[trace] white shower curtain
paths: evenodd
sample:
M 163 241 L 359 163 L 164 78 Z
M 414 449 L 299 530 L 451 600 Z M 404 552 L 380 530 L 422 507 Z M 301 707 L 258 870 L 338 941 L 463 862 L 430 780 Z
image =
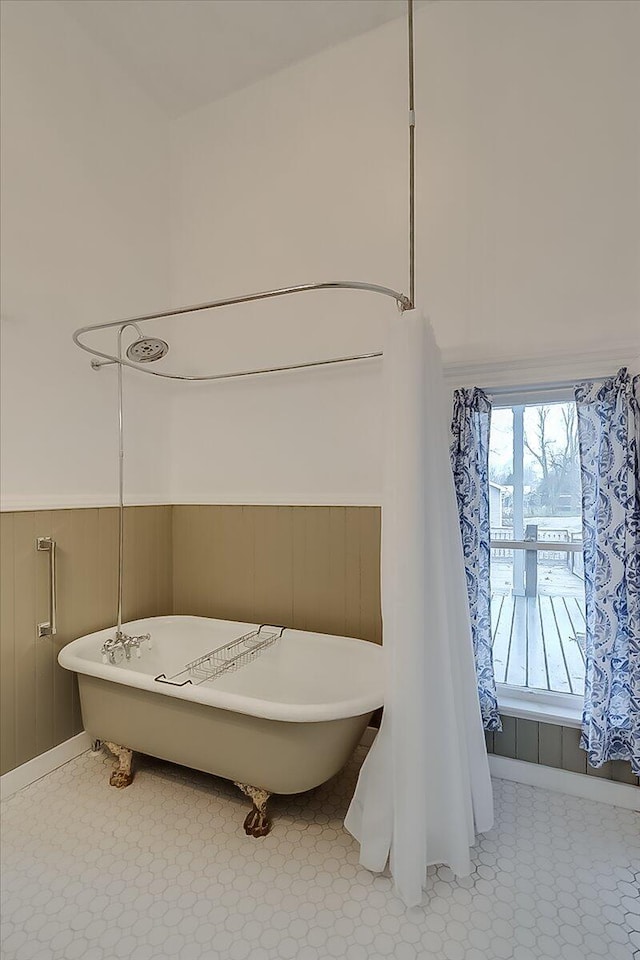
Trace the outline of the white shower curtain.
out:
M 430 325 L 414 310 L 389 323 L 384 351 L 385 427 L 385 473 L 382 524 L 382 587 L 383 645 L 386 656 L 387 683 L 383 724 L 364 764 L 344 825 L 361 844 L 360 863 L 372 871 L 382 871 L 389 861 L 398 894 L 408 907 L 421 903 L 428 864 L 447 864 L 457 876 L 469 875 L 475 834 L 487 831 L 493 825 L 493 799 L 478 697 L 459 525 L 449 455 L 449 410 L 438 349 Z

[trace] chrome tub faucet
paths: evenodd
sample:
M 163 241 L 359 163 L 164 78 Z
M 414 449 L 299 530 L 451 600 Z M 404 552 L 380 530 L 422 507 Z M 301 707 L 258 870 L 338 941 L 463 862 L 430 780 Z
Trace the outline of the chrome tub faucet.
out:
M 151 649 L 152 642 L 150 633 L 134 636 L 130 636 L 118 631 L 115 636 L 107 639 L 101 648 L 102 662 L 115 665 L 121 662 L 123 658 L 130 660 L 132 648 L 136 650 L 136 658 L 141 658 L 141 644 L 146 641 L 147 645 L 147 649 Z

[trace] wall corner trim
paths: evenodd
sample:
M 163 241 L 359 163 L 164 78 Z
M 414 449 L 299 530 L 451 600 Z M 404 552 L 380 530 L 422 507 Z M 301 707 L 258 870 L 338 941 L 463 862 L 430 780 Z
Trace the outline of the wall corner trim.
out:
M 117 497 L 110 493 L 100 494 L 36 494 L 30 495 L 3 494 L 0 500 L 0 512 L 36 512 L 62 509 L 101 508 L 118 507 Z M 127 495 L 125 507 L 169 505 L 169 500 L 152 495 L 131 493 Z
M 609 341 L 605 344 L 557 349 L 550 353 L 545 352 L 483 357 L 477 347 L 474 352 L 468 348 L 443 351 L 443 369 L 445 380 L 450 386 L 477 385 L 484 387 L 524 387 L 531 384 L 539 384 L 570 380 L 576 382 L 593 377 L 612 375 L 622 366 L 629 366 L 634 373 L 640 364 L 640 341 Z
M 581 798 L 624 808 L 630 810 L 640 812 L 640 788 L 633 785 L 607 780 L 602 778 L 495 755 L 489 755 L 489 764 L 492 777 L 542 788 Z
M 0 778 L 0 800 L 4 800 L 61 766 L 85 752 L 91 747 L 91 740 L 89 734 L 84 731 L 8 772 Z
M 302 495 L 298 493 L 285 493 L 262 497 L 225 490 L 216 492 L 196 492 L 172 499 L 170 504 L 175 507 L 186 506 L 251 506 L 318 507 L 381 507 L 381 493 L 367 492 L 346 495 L 339 492 L 330 492 L 320 495 L 317 491 Z
M 359 745 L 364 746 L 368 748 L 372 745 L 378 733 L 378 728 L 371 726 L 367 726 L 360 740 Z

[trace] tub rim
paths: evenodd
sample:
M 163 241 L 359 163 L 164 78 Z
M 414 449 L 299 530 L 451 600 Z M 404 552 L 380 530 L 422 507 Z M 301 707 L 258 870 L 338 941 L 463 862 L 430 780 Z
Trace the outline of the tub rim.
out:
M 376 644 L 356 638 L 287 628 L 292 633 L 335 639 L 351 644 L 359 644 L 368 657 L 379 659 L 379 686 L 366 694 L 328 703 L 285 703 L 224 691 L 212 686 L 191 685 L 184 687 L 159 684 L 151 675 L 122 669 L 117 666 L 86 659 L 78 653 L 78 648 L 90 640 L 98 642 L 113 632 L 113 626 L 73 639 L 61 649 L 57 659 L 61 667 L 79 674 L 95 677 L 122 685 L 144 690 L 162 696 L 168 696 L 254 717 L 289 722 L 317 722 L 351 718 L 373 712 L 383 705 L 383 673 L 382 648 Z M 123 624 L 123 629 L 134 631 L 143 629 L 152 622 L 173 621 L 202 621 L 214 624 L 236 624 L 240 632 L 256 629 L 259 624 L 188 615 L 167 615 L 133 620 Z

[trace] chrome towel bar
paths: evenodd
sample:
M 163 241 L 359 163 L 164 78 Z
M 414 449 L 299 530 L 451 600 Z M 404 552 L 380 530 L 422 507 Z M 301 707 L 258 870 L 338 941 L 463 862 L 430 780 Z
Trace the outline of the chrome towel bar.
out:
M 36 541 L 36 550 L 49 553 L 49 620 L 41 623 L 37 624 L 37 634 L 38 638 L 57 635 L 56 584 L 56 541 L 49 537 L 38 537 Z

